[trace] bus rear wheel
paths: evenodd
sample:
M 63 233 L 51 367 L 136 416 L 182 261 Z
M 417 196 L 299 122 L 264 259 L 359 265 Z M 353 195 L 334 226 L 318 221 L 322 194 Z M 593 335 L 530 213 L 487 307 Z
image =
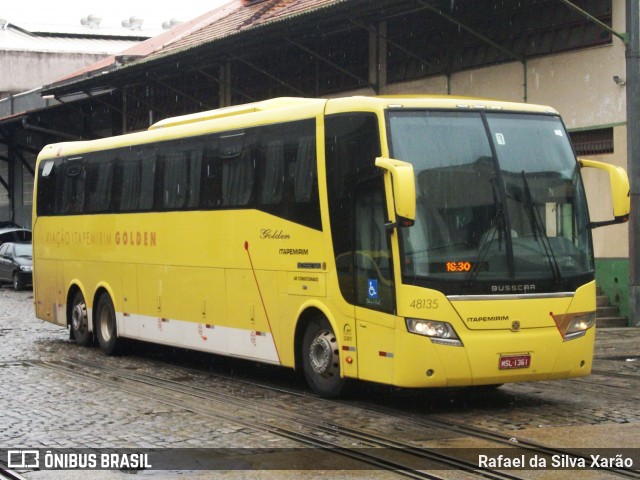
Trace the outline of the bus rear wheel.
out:
M 325 398 L 334 398 L 339 396 L 345 386 L 345 379 L 341 378 L 340 371 L 340 365 L 339 348 L 336 336 L 328 320 L 323 316 L 312 320 L 307 326 L 304 334 L 302 346 L 302 356 L 303 370 L 308 384 L 316 393 Z
M 118 353 L 121 342 L 117 335 L 117 330 L 115 310 L 109 295 L 105 293 L 99 297 L 96 305 L 95 322 L 97 339 L 101 349 L 106 355 L 114 355 Z
M 73 298 L 71 314 L 71 331 L 76 343 L 81 346 L 90 346 L 92 342 L 93 338 L 92 334 L 89 330 L 88 318 L 86 304 L 83 296 L 81 292 L 77 291 Z

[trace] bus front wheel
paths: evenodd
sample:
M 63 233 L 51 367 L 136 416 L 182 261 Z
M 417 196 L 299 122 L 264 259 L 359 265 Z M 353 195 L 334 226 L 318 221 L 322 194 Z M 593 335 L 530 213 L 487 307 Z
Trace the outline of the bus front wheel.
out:
M 340 369 L 339 347 L 336 336 L 328 320 L 324 317 L 318 317 L 310 322 L 307 326 L 303 337 L 302 356 L 303 369 L 308 384 L 319 395 L 326 398 L 334 398 L 340 395 L 345 385 L 345 379 L 341 378 Z
M 88 320 L 86 304 L 83 296 L 81 292 L 77 291 L 73 298 L 71 316 L 71 331 L 76 343 L 81 346 L 89 346 L 92 342 L 92 334 L 89 330 L 88 325 Z
M 96 334 L 100 347 L 105 354 L 109 355 L 113 355 L 117 354 L 121 343 L 118 338 L 117 333 L 116 318 L 114 306 L 108 294 L 104 293 L 99 298 L 97 302 L 95 319 L 96 323 Z

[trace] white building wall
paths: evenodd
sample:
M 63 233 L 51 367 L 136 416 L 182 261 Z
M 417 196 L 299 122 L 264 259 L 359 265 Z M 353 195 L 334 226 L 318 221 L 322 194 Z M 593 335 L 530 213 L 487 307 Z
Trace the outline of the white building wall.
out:
M 105 54 L 59 53 L 25 52 L 0 50 L 0 92 L 10 92 L 15 93 L 27 91 L 53 82 L 63 76 L 92 64 L 104 58 Z

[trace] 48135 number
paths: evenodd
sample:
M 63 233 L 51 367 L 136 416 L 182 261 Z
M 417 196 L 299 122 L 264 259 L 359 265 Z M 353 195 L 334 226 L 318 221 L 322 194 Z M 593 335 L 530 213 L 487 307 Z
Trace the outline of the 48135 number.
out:
M 410 307 L 417 309 L 438 309 L 438 299 L 415 299 L 410 303 Z

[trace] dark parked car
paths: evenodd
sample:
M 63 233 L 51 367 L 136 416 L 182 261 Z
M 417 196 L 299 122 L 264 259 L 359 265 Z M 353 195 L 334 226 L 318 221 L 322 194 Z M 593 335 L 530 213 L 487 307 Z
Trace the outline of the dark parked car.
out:
M 7 282 L 12 282 L 14 290 L 22 290 L 28 285 L 32 284 L 32 243 L 16 243 L 8 242 L 0 245 L 0 283 Z
M 23 228 L 17 227 L 5 227 L 0 229 L 0 245 L 1 245 L 7 242 L 32 242 L 32 234 L 31 230 Z

